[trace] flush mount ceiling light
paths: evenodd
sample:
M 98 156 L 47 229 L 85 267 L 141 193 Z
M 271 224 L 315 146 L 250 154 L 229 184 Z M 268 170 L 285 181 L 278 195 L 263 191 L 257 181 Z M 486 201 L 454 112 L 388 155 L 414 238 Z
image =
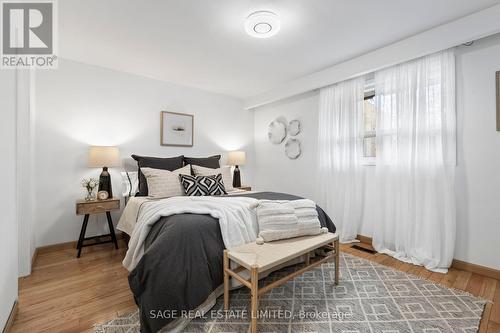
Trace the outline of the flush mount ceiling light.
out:
M 280 29 L 280 21 L 278 15 L 272 12 L 268 11 L 258 11 L 253 13 L 248 16 L 245 22 L 245 29 L 248 34 L 253 37 L 260 38 L 268 38 L 278 33 Z

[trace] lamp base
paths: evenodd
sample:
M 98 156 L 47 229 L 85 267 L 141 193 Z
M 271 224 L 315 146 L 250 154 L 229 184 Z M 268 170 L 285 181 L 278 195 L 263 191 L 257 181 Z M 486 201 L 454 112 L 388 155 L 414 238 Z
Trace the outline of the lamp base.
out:
M 111 178 L 107 167 L 103 167 L 103 170 L 99 178 L 99 184 L 98 191 L 104 191 L 108 192 L 108 197 L 111 198 L 113 197 L 112 191 L 112 187 Z
M 241 187 L 241 182 L 240 171 L 238 165 L 236 165 L 234 170 L 233 177 L 233 187 Z

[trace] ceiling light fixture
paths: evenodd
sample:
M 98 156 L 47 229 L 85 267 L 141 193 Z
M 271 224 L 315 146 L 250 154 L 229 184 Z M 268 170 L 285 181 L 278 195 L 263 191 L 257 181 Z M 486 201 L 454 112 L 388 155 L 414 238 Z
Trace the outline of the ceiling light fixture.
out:
M 275 35 L 279 32 L 280 28 L 280 21 L 278 15 L 270 11 L 258 11 L 253 13 L 248 16 L 245 22 L 245 29 L 248 35 L 258 38 L 268 38 Z

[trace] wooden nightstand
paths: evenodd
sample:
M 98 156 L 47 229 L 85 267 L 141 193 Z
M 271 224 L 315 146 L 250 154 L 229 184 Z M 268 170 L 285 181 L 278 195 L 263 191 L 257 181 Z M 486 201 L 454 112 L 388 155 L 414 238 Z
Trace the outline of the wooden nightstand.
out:
M 239 187 L 236 187 L 234 188 L 242 190 L 246 191 L 250 191 L 252 190 L 251 186 L 243 186 Z
M 77 246 L 78 251 L 77 258 L 80 258 L 82 248 L 84 247 L 107 243 L 114 243 L 116 249 L 118 249 L 118 244 L 115 232 L 114 230 L 112 218 L 110 212 L 115 211 L 120 209 L 120 199 L 114 198 L 109 199 L 89 201 L 81 200 L 76 201 L 76 215 L 84 215 L 84 218 Z M 90 214 L 99 214 L 101 213 L 105 213 L 107 217 L 108 225 L 110 232 L 110 234 L 86 238 L 85 234 Z M 110 237 L 110 239 L 106 241 L 99 241 L 103 237 Z M 94 242 L 85 244 L 83 243 L 88 240 L 94 240 Z

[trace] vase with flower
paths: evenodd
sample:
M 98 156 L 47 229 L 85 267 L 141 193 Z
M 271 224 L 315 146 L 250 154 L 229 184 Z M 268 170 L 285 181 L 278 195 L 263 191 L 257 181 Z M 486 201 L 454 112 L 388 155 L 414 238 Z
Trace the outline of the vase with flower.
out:
M 87 179 L 83 179 L 81 183 L 84 188 L 85 188 L 86 192 L 85 200 L 87 201 L 91 201 L 96 200 L 96 196 L 95 191 L 99 184 L 98 180 L 94 178 L 89 178 Z

